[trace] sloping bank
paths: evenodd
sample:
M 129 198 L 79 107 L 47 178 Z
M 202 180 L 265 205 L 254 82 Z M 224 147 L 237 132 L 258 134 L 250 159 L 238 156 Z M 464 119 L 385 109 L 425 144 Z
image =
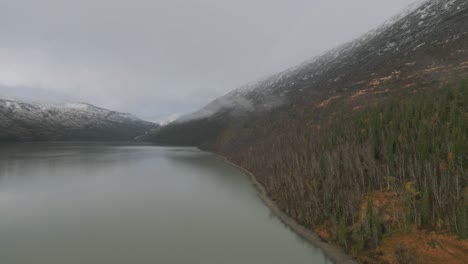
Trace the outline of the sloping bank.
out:
M 348 255 L 342 250 L 335 246 L 325 242 L 314 232 L 311 230 L 307 229 L 298 223 L 292 218 L 285 214 L 268 195 L 264 187 L 257 179 L 253 174 L 244 168 L 230 161 L 225 157 L 221 156 L 225 162 L 239 169 L 249 176 L 254 185 L 258 192 L 260 198 L 271 210 L 280 220 L 295 232 L 306 240 L 314 246 L 322 250 L 322 251 L 333 263 L 338 264 L 356 264 L 358 263 L 355 259 Z

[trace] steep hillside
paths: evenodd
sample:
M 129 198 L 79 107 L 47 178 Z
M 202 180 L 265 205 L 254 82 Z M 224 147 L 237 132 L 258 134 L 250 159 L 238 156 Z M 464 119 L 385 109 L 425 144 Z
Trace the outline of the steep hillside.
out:
M 364 263 L 468 263 L 467 241 L 468 227 L 468 175 L 467 171 L 468 151 L 468 84 L 464 79 L 468 78 L 468 2 L 464 0 L 434 0 L 420 2 L 365 36 L 291 69 L 234 91 L 195 112 L 159 129 L 151 137 L 157 144 L 194 145 L 219 153 L 252 172 L 264 186 L 270 196 L 281 209 L 303 225 L 320 233 L 323 238 L 339 245 Z
M 212 133 L 219 134 L 220 130 L 247 117 L 268 115 L 269 117 L 276 112 L 289 112 L 297 119 L 316 111 L 318 106 L 324 107 L 328 101 L 343 100 L 347 103 L 361 106 L 374 98 L 382 97 L 396 90 L 409 91 L 423 87 L 435 87 L 446 81 L 466 75 L 468 68 L 467 56 L 468 22 L 467 2 L 462 0 L 434 0 L 421 3 L 414 6 L 390 20 L 381 27 L 356 40 L 341 46 L 319 57 L 266 79 L 251 84 L 236 90 L 214 101 L 199 111 L 182 118 L 161 130 L 154 140 L 160 143 L 171 144 L 188 143 L 198 145 L 213 142 Z M 183 131 L 192 124 L 197 127 L 200 122 L 211 124 L 205 136 L 197 134 L 192 137 L 184 133 L 179 137 L 177 131 Z
M 0 99 L 0 141 L 41 141 L 86 140 L 103 140 L 107 141 L 116 140 L 131 140 L 137 136 L 141 135 L 158 125 L 144 121 L 130 114 L 120 113 L 104 109 L 84 103 L 72 103 L 60 105 L 47 105 L 23 102 L 14 100 Z

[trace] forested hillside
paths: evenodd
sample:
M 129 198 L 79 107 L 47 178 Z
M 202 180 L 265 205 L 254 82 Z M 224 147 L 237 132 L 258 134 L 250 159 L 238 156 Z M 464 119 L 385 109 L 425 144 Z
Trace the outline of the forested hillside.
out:
M 313 229 L 322 229 L 324 237 L 365 258 L 371 263 L 382 260 L 377 257 L 376 251 L 384 238 L 393 234 L 412 232 L 416 229 L 457 235 L 460 239 L 466 239 L 468 234 L 468 176 L 467 172 L 468 148 L 468 81 L 455 83 L 438 90 L 425 90 L 412 94 L 399 94 L 382 100 L 373 106 L 346 112 L 339 103 L 332 108 L 341 110 L 326 120 L 312 120 L 305 126 L 295 122 L 278 123 L 266 121 L 260 125 L 264 128 L 263 136 L 245 148 L 234 148 L 220 152 L 255 174 L 260 182 L 264 184 L 270 195 L 282 209 L 302 224 Z M 467 257 L 466 252 L 461 256 Z
M 213 102 L 203 109 L 164 127 L 150 137 L 157 144 L 195 145 L 220 154 L 252 172 L 265 187 L 270 197 L 289 215 L 305 226 L 316 231 L 325 239 L 341 246 L 364 263 L 468 263 L 467 239 L 468 203 L 467 145 L 468 137 L 468 4 L 465 0 L 435 0 L 424 2 L 396 17 L 380 28 L 359 39 L 344 45 L 318 58 L 264 80 L 239 89 Z

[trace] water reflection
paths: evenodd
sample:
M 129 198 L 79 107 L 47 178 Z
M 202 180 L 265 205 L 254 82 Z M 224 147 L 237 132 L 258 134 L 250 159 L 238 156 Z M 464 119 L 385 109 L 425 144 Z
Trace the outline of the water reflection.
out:
M 39 144 L 10 144 L 0 146 L 0 263 L 14 264 L 135 263 L 285 263 L 327 263 L 321 252 L 310 246 L 279 222 L 262 203 L 248 178 L 239 170 L 224 163 L 220 157 L 191 148 L 160 148 L 151 146 L 120 144 L 43 143 Z

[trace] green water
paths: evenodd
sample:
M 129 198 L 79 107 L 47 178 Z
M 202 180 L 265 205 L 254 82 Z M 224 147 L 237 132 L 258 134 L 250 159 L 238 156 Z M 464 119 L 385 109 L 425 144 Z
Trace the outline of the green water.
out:
M 314 248 L 296 235 L 271 214 L 269 209 L 262 203 L 247 176 L 237 169 L 225 163 L 217 156 L 189 148 L 165 148 L 152 146 L 94 143 L 27 143 L 0 145 L 0 264 L 124 264 L 165 263 L 236 264 L 251 263 L 260 264 L 329 263 L 320 250 Z

